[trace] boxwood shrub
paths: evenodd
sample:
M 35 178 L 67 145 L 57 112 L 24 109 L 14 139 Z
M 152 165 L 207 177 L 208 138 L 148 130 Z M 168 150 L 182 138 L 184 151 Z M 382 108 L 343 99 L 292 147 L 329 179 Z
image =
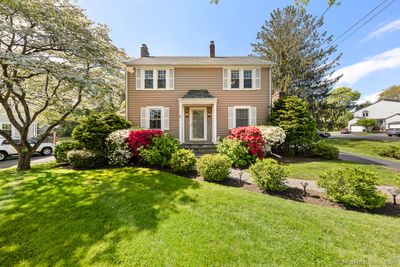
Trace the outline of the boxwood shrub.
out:
M 198 159 L 197 166 L 199 174 L 207 181 L 212 181 L 217 182 L 222 181 L 230 175 L 231 162 L 228 156 L 220 154 L 216 154 L 214 155 L 210 154 L 206 154 Z
M 286 189 L 285 183 L 287 174 L 283 167 L 275 160 L 267 158 L 265 159 L 259 160 L 249 168 L 250 173 L 253 181 L 259 188 L 263 190 L 274 191 L 282 191 Z
M 99 151 L 89 150 L 72 150 L 67 153 L 67 156 L 69 164 L 75 169 L 93 169 L 103 167 L 107 165 L 107 160 L 103 153 Z
M 57 162 L 61 163 L 68 162 L 67 153 L 68 152 L 72 150 L 78 150 L 83 148 L 83 147 L 79 142 L 75 141 L 64 141 L 56 145 L 56 146 L 54 154 L 55 157 Z
M 191 150 L 185 149 L 179 149 L 173 153 L 170 162 L 170 166 L 172 170 L 173 171 L 177 173 L 185 173 L 189 172 L 193 170 L 196 163 L 196 159 L 195 155 Z

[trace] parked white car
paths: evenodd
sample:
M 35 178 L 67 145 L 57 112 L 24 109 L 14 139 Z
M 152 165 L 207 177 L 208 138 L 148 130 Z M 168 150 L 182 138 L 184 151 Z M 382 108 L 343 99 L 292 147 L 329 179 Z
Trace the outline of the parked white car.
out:
M 8 156 L 17 155 L 17 151 L 16 150 L 8 141 L 4 139 L 0 139 L 0 161 L 6 160 Z M 43 142 L 37 149 L 35 153 L 42 154 L 40 155 L 47 156 L 51 155 L 54 150 L 54 146 L 53 143 L 51 143 Z M 33 146 L 36 142 L 32 139 L 28 139 L 29 144 Z M 20 139 L 14 139 L 18 144 L 19 140 Z

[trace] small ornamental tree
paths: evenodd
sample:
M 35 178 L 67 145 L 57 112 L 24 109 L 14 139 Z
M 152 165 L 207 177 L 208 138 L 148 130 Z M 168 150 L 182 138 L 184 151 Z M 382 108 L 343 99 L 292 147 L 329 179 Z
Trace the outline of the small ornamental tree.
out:
M 293 151 L 297 153 L 300 148 L 313 142 L 317 136 L 317 130 L 316 123 L 312 116 L 312 115 L 307 106 L 306 102 L 296 97 L 284 97 L 279 99 L 275 102 L 271 112 L 271 116 L 269 117 L 269 121 L 272 125 L 281 127 L 285 131 L 286 137 L 283 146 L 284 152 L 289 152 Z
M 368 133 L 372 128 L 373 127 L 376 125 L 376 120 L 374 119 L 364 118 L 359 119 L 356 123 L 357 126 L 364 126 L 367 130 Z

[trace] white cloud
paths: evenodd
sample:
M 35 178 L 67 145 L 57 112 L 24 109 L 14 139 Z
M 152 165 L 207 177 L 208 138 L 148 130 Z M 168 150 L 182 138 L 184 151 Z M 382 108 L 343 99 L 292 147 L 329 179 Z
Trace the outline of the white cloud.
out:
M 383 91 L 381 91 L 368 95 L 364 96 L 357 101 L 358 104 L 364 103 L 364 102 L 368 101 L 372 103 L 376 102 L 378 100 L 379 96 L 379 94 Z
M 350 86 L 352 85 L 364 77 L 378 71 L 400 67 L 400 47 L 395 48 L 368 58 L 362 61 L 346 67 L 339 69 L 334 74 L 335 78 L 343 73 L 343 77 L 340 79 L 339 84 L 341 86 Z
M 393 32 L 399 30 L 400 30 L 400 19 L 389 23 L 375 31 L 369 34 L 366 38 L 361 41 L 364 42 L 371 39 L 382 37 L 384 34 Z

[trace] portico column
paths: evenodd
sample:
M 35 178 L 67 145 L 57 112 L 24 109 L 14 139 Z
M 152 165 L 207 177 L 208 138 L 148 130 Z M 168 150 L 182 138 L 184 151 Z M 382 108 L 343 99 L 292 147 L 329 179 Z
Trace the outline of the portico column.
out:
M 217 140 L 217 102 L 215 102 L 213 103 L 212 116 L 212 143 L 215 144 L 216 144 Z
M 183 121 L 184 115 L 182 114 L 183 110 L 183 106 L 181 102 L 179 102 L 179 140 L 182 145 L 184 141 L 183 129 L 184 125 L 183 124 L 184 122 Z

